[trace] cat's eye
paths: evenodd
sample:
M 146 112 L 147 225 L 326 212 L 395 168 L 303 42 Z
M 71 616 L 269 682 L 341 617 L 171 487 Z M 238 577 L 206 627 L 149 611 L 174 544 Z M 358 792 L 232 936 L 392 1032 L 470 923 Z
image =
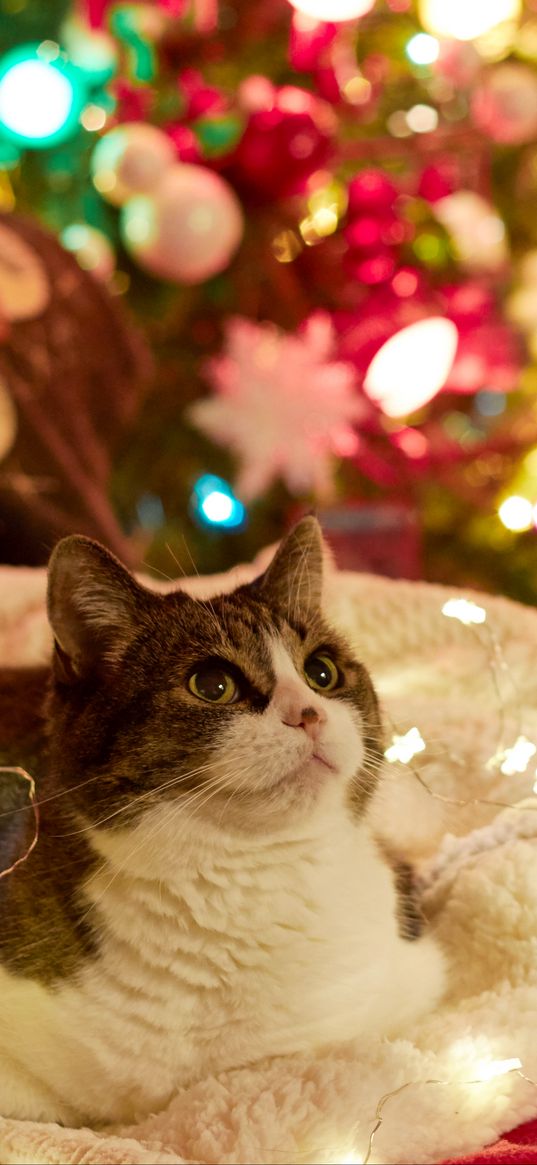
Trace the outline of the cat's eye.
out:
M 191 675 L 188 681 L 188 688 L 196 697 L 204 701 L 216 704 L 225 705 L 237 700 L 239 693 L 236 681 L 223 667 L 216 664 L 208 664 L 201 667 Z
M 328 654 L 320 653 L 309 656 L 304 665 L 304 669 L 305 677 L 310 687 L 316 690 L 323 692 L 329 691 L 335 688 L 340 681 L 340 673 L 333 659 Z

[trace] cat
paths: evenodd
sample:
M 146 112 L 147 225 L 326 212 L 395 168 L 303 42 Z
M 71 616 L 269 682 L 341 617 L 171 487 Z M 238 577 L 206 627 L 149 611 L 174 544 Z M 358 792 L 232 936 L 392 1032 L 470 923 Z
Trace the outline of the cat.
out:
M 0 1115 L 71 1124 L 130 1121 L 164 1106 L 177 1089 L 204 1076 L 271 1056 L 313 1052 L 337 1041 L 368 1041 L 396 1034 L 436 1005 L 446 986 L 445 958 L 430 933 L 413 940 L 404 923 L 415 922 L 405 867 L 394 870 L 369 830 L 368 808 L 379 781 L 384 750 L 379 705 L 369 674 L 322 614 L 323 546 L 318 522 L 308 516 L 286 536 L 262 577 L 207 602 L 178 590 L 161 595 L 144 588 L 104 547 L 80 535 L 65 537 L 52 552 L 48 577 L 48 614 L 55 641 L 51 669 L 12 670 L 1 678 L 0 760 L 29 767 L 36 779 L 41 822 L 38 843 L 25 861 L 0 881 Z M 20 830 L 34 828 L 29 813 L 19 813 Z M 20 836 L 21 853 L 31 838 Z

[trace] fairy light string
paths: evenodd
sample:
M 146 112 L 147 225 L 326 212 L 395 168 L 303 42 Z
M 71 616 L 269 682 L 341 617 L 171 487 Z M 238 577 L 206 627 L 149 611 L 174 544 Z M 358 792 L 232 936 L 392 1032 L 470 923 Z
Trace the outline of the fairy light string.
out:
M 36 793 L 35 781 L 25 769 L 17 766 L 0 766 L 0 774 L 14 774 L 19 778 L 28 783 L 28 806 L 24 806 L 23 811 L 30 807 L 32 808 L 34 820 L 34 830 L 32 838 L 25 851 L 8 867 L 4 869 L 0 869 L 0 880 L 10 874 L 27 860 L 37 844 L 39 836 L 39 808 Z
M 376 1135 L 384 1121 L 383 1111 L 388 1102 L 404 1091 L 412 1087 L 423 1086 L 476 1085 L 485 1083 L 499 1076 L 516 1075 L 537 1090 L 537 1082 L 527 1075 L 522 1069 L 522 1063 L 518 1056 L 503 1060 L 491 1060 L 483 1064 L 481 1076 L 466 1080 L 444 1079 L 429 1079 L 408 1081 L 396 1088 L 384 1094 L 377 1103 L 374 1119 L 374 1125 L 369 1135 L 366 1153 L 363 1158 L 355 1157 L 356 1165 L 370 1165 L 374 1142 Z
M 485 768 L 490 771 L 498 769 L 506 776 L 526 773 L 530 761 L 537 753 L 537 746 L 520 731 L 519 693 L 498 637 L 488 621 L 485 608 L 466 598 L 451 598 L 442 605 L 441 612 L 445 617 L 456 619 L 474 633 L 480 646 L 484 646 L 477 627 L 486 631 L 489 641 L 487 661 L 498 705 L 499 731 L 495 750 L 485 763 Z M 416 755 L 425 751 L 428 746 L 417 726 L 413 726 L 406 733 L 396 732 L 389 716 L 392 727 L 392 741 L 383 754 L 389 764 L 399 763 L 404 765 L 430 797 L 444 804 L 462 808 L 480 805 L 503 809 L 528 810 L 537 810 L 537 804 L 531 805 L 478 797 L 468 799 L 448 797 L 433 790 L 413 762 Z M 500 674 L 509 678 L 517 708 L 517 736 L 513 745 L 505 747 L 507 711 L 500 681 Z M 464 759 L 450 752 L 450 759 L 460 766 L 464 765 Z M 537 773 L 531 791 L 537 795 Z

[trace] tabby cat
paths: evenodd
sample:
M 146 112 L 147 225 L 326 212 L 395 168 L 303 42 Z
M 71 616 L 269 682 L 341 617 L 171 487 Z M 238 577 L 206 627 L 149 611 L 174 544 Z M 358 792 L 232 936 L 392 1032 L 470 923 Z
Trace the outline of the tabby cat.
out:
M 39 839 L 31 854 L 0 882 L 0 1113 L 6 1116 L 76 1123 L 129 1121 L 165 1105 L 176 1089 L 208 1074 L 280 1054 L 312 1051 L 335 1041 L 392 1036 L 436 1004 L 444 988 L 444 959 L 432 936 L 409 933 L 405 869 L 393 870 L 368 826 L 368 808 L 379 779 L 383 749 L 378 704 L 369 674 L 322 615 L 323 547 L 317 521 L 307 517 L 286 537 L 263 576 L 211 601 L 199 601 L 178 590 L 161 596 L 143 587 L 99 544 L 81 536 L 66 537 L 54 550 L 49 567 L 48 614 L 56 643 L 51 668 L 4 672 L 0 679 L 0 751 L 3 762 L 24 765 L 35 775 L 41 818 Z M 30 842 L 31 813 L 0 817 L 0 870 L 12 853 L 14 821 L 20 853 Z

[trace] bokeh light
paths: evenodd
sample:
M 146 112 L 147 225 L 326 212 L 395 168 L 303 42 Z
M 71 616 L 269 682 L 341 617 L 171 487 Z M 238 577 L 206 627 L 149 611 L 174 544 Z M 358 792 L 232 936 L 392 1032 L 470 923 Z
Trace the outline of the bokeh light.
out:
M 18 143 L 31 147 L 48 147 L 65 139 L 75 132 L 84 97 L 83 86 L 77 84 L 75 76 L 59 55 L 51 59 L 46 53 L 40 56 L 40 46 L 29 45 L 5 56 L 0 67 L 0 126 L 4 134 Z
M 373 6 L 375 0 L 290 0 L 291 5 L 299 12 L 307 16 L 320 21 L 340 22 L 355 19 L 367 13 Z
M 406 46 L 406 54 L 412 63 L 423 66 L 429 65 L 438 60 L 440 49 L 439 42 L 437 38 L 426 33 L 418 33 L 409 40 Z
M 224 479 L 212 474 L 204 474 L 197 481 L 194 486 L 191 497 L 191 508 L 196 518 L 204 525 L 219 527 L 226 529 L 236 529 L 241 527 L 245 524 L 246 512 L 244 505 L 235 496 L 230 486 Z
M 421 407 L 435 396 L 447 379 L 455 357 L 458 341 L 458 331 L 452 321 L 439 317 L 432 317 L 418 322 L 400 330 L 387 341 L 375 355 L 366 373 L 364 388 L 368 396 L 375 401 L 386 415 L 393 417 L 402 417 Z
M 530 529 L 534 520 L 532 503 L 526 498 L 517 495 L 513 495 L 505 499 L 498 509 L 498 515 L 503 525 L 509 530 L 516 532 L 521 532 Z
M 419 0 L 418 9 L 420 21 L 428 32 L 441 37 L 447 37 L 465 41 L 479 37 L 505 21 L 517 19 L 521 13 L 523 0 Z

